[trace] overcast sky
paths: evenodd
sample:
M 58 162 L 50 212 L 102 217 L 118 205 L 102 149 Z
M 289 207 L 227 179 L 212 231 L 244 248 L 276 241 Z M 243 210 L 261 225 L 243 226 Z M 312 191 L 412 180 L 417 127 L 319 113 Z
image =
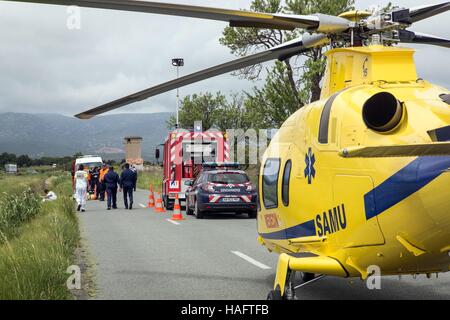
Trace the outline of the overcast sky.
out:
M 66 23 L 68 16 L 67 7 L 0 1 L 0 112 L 58 113 L 72 115 L 120 97 L 174 78 L 177 74 L 170 63 L 171 57 L 185 57 L 186 64 L 182 71 L 184 75 L 234 58 L 226 47 L 219 45 L 221 33 L 226 24 L 221 22 L 129 12 L 81 8 L 81 30 L 67 30 Z M 450 89 L 449 71 L 450 57 L 448 49 L 425 46 L 415 46 L 419 76 Z M 259 84 L 228 75 L 224 75 L 180 89 L 182 95 L 210 91 L 221 91 L 226 94 L 248 90 Z M 175 110 L 175 92 L 170 92 L 124 108 L 119 112 L 158 112 Z M 450 38 L 450 13 L 445 13 L 413 26 L 412 30 Z M 237 9 L 248 8 L 251 0 L 185 0 L 165 1 L 159 1 Z M 429 1 L 401 0 L 393 3 L 408 7 L 425 4 Z M 362 10 L 374 4 L 381 5 L 389 1 L 374 2 L 367 0 L 358 0 L 356 6 Z

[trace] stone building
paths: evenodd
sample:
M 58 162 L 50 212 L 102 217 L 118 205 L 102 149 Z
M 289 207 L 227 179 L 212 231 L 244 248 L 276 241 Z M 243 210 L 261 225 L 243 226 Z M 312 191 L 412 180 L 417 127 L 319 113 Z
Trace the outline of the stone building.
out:
M 143 138 L 141 137 L 125 137 L 124 139 L 125 151 L 125 158 L 126 162 L 133 165 L 139 170 L 143 170 L 143 167 L 144 161 L 142 157 L 142 144 Z

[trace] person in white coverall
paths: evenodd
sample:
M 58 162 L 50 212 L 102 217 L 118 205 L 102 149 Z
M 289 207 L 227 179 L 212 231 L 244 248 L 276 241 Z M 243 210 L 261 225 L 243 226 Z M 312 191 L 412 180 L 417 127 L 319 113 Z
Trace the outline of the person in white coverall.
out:
M 49 189 L 44 189 L 45 196 L 43 198 L 43 202 L 45 202 L 54 201 L 58 199 L 57 195 L 52 191 L 47 190 Z
M 88 181 L 88 173 L 84 170 L 84 166 L 80 165 L 74 176 L 75 180 L 75 196 L 77 204 L 77 211 L 85 212 L 86 208 L 87 193 Z

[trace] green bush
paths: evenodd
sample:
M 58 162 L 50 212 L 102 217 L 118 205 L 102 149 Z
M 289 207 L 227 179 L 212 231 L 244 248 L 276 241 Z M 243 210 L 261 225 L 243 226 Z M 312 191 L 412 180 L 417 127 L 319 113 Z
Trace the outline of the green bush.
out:
M 161 187 L 162 183 L 162 168 L 161 168 L 157 166 L 147 167 L 147 171 L 139 172 L 138 174 L 137 187 L 141 189 L 148 190 L 149 190 L 150 185 L 152 185 L 154 189 L 158 189 Z
M 29 221 L 40 213 L 42 200 L 30 189 L 28 189 L 18 194 L 10 194 L 5 192 L 1 195 L 0 200 L 0 243 L 13 236 L 17 235 L 19 227 L 24 223 Z
M 20 236 L 0 246 L 0 299 L 38 300 L 43 299 L 48 300 L 71 299 L 72 297 L 66 286 L 66 281 L 69 276 L 66 272 L 67 268 L 74 264 L 74 251 L 79 241 L 79 236 L 77 220 L 73 206 L 73 201 L 67 196 L 62 196 L 57 201 L 44 204 L 43 214 L 32 221 L 22 226 Z
M 8 192 L 3 193 L 0 198 L 0 236 L 2 235 L 0 242 L 0 300 L 7 299 L 52 299 L 72 299 L 73 297 L 65 285 L 69 276 L 66 272 L 67 268 L 75 263 L 74 252 L 79 242 L 79 235 L 78 222 L 71 196 L 71 181 L 70 176 L 59 176 L 46 179 L 58 196 L 58 200 L 50 202 L 43 202 L 37 193 L 33 192 L 30 188 L 18 192 L 17 186 L 25 182 L 14 177 L 14 185 L 5 187 Z M 32 181 L 36 189 L 43 185 L 42 179 Z M 27 179 L 26 184 L 29 188 L 31 180 Z

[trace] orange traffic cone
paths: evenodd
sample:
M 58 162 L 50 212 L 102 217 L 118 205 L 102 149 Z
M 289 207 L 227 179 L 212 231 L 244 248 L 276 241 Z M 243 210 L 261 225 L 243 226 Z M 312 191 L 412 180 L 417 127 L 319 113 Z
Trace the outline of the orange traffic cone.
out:
M 155 207 L 155 200 L 154 195 L 153 188 L 154 187 L 150 186 L 150 191 L 148 203 L 147 208 L 151 208 Z
M 156 192 L 156 199 L 155 212 L 162 213 L 166 212 L 164 208 L 162 203 L 162 199 L 160 193 L 158 192 Z
M 173 215 L 171 219 L 172 220 L 177 221 L 184 220 L 184 218 L 181 212 L 181 208 L 179 200 L 179 197 L 177 193 L 176 196 L 174 206 Z

